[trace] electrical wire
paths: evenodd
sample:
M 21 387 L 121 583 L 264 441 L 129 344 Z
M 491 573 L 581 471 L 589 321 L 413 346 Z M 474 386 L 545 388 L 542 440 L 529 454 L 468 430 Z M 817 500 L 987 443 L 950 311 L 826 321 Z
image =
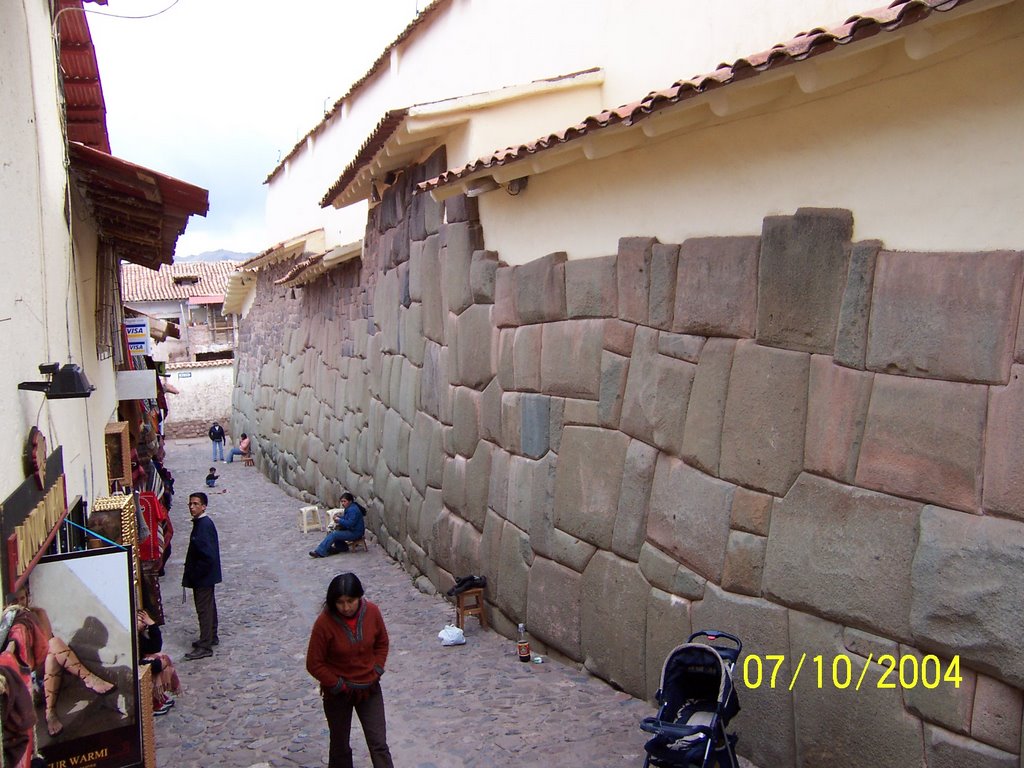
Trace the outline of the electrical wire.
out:
M 61 9 L 54 18 L 53 23 L 54 31 L 56 27 L 60 15 L 67 11 L 78 11 L 84 13 L 122 19 L 137 20 L 153 18 L 161 15 L 172 9 L 181 0 L 173 0 L 172 4 L 161 10 L 147 15 L 133 16 L 103 12 L 92 9 L 69 7 Z

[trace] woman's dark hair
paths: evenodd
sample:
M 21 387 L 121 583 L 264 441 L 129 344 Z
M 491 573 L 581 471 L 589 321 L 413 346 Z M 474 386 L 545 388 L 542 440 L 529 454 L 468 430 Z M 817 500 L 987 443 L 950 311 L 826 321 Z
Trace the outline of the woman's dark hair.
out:
M 354 502 L 355 500 L 353 495 L 349 492 L 345 492 L 340 496 L 341 500 L 346 500 L 350 502 Z
M 341 597 L 363 598 L 364 592 L 363 587 L 358 577 L 350 572 L 337 575 L 333 578 L 328 587 L 324 607 L 327 612 L 335 617 L 339 616 L 335 603 Z

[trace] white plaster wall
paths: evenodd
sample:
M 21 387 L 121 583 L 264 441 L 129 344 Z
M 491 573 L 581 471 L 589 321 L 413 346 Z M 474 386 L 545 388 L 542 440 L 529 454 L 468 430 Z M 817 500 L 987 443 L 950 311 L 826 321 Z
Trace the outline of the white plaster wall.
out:
M 308 141 L 304 151 L 290 160 L 267 187 L 267 225 L 272 242 L 323 226 L 330 246 L 360 238 L 365 225 L 365 205 L 354 205 L 348 211 L 320 210 L 319 201 L 350 161 L 386 111 L 434 100 L 494 89 L 599 66 L 607 72 L 600 100 L 602 107 L 612 107 L 642 98 L 647 92 L 716 68 L 719 62 L 758 52 L 814 26 L 839 24 L 854 13 L 875 6 L 865 0 L 804 0 L 799 3 L 765 3 L 758 0 L 711 0 L 683 3 L 673 0 L 647 0 L 642 3 L 517 0 L 512 13 L 506 0 L 454 0 L 449 10 L 417 32 L 393 53 L 390 65 L 365 85 L 320 134 Z M 592 112 L 551 111 L 550 120 L 539 132 L 534 115 L 514 143 L 526 142 L 570 125 Z M 501 147 L 467 144 L 464 156 L 449 156 L 449 165 L 456 166 Z
M 514 199 L 498 191 L 478 198 L 487 245 L 509 263 L 521 263 L 557 250 L 566 250 L 571 259 L 613 254 L 622 235 L 655 235 L 663 242 L 677 243 L 694 236 L 759 234 L 764 215 L 793 213 L 800 206 L 848 208 L 854 212 L 855 239 L 881 239 L 889 249 L 946 250 L 1020 249 L 1024 243 L 1024 188 L 1019 184 L 1024 166 L 1024 145 L 1018 139 L 1024 119 L 1024 96 L 1018 74 L 1024 64 L 1024 3 L 1018 3 L 988 32 L 923 63 L 913 72 L 865 84 L 795 106 L 785 100 L 761 114 L 675 136 L 602 160 L 584 161 L 532 177 L 527 190 Z M 884 55 L 897 57 L 901 42 Z M 794 75 L 802 63 L 787 69 Z
M 192 422 L 201 422 L 207 426 L 196 434 L 206 435 L 206 429 L 212 421 L 219 420 L 226 430 L 230 428 L 231 396 L 233 384 L 233 363 L 229 361 L 222 365 L 171 369 L 168 381 L 181 392 L 177 395 L 167 395 L 169 413 L 165 429 L 170 430 L 176 426 Z
M 11 279 L 0 280 L 0 331 L 7 353 L 0 369 L 0 431 L 9 442 L 0 461 L 0 497 L 5 497 L 25 479 L 22 454 L 30 427 L 37 426 L 46 435 L 50 449 L 63 444 L 68 497 L 81 495 L 88 500 L 106 491 L 102 428 L 114 411 L 112 364 L 96 358 L 94 327 L 95 275 L 95 233 L 84 220 L 84 208 L 74 203 L 71 217 L 79 252 L 72 258 L 72 235 L 64 218 L 66 187 L 64 138 L 61 129 L 48 4 L 42 0 L 20 0 L 0 3 L 0 135 L 0 204 L 5 224 L 0 229 L 0 271 Z M 37 365 L 47 362 L 79 363 L 97 389 L 89 399 L 46 401 L 41 393 L 17 390 L 20 381 L 42 381 Z

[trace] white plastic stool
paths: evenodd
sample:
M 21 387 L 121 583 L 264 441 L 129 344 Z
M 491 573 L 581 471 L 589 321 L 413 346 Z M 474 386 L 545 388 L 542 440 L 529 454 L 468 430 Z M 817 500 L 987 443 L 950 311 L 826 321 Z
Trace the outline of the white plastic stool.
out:
M 314 505 L 306 506 L 300 508 L 299 513 L 300 520 L 299 525 L 303 533 L 307 533 L 312 528 L 322 531 L 326 530 L 323 518 L 318 507 Z

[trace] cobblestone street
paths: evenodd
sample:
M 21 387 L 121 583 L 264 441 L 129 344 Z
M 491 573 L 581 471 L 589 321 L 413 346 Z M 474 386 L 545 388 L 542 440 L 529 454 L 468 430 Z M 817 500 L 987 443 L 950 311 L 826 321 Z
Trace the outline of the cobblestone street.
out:
M 181 570 L 191 526 L 186 513 L 187 493 L 201 488 L 211 460 L 208 440 L 169 442 L 166 463 L 175 476 L 173 555 L 162 583 L 165 614 L 165 650 L 175 659 L 184 689 L 172 711 L 156 720 L 159 766 L 312 767 L 326 765 L 328 736 L 315 683 L 304 670 L 307 637 L 331 576 L 349 569 L 361 578 L 369 599 L 380 605 L 390 633 L 391 649 L 383 685 L 388 717 L 389 739 L 396 766 L 427 768 L 460 768 L 472 766 L 641 766 L 644 738 L 637 722 L 654 711 L 650 705 L 617 691 L 585 673 L 558 663 L 520 664 L 511 641 L 468 620 L 466 646 L 442 648 L 436 633 L 454 618 L 453 607 L 442 598 L 419 593 L 408 575 L 379 548 L 315 560 L 307 556 L 322 534 L 301 532 L 297 524 L 299 503 L 242 462 L 216 465 L 221 479 L 210 495 L 209 513 L 219 529 L 225 582 L 217 588 L 221 640 L 212 659 L 183 660 L 198 632 L 190 591 L 182 604 Z M 357 765 L 370 765 L 361 731 L 354 725 L 352 741 Z

